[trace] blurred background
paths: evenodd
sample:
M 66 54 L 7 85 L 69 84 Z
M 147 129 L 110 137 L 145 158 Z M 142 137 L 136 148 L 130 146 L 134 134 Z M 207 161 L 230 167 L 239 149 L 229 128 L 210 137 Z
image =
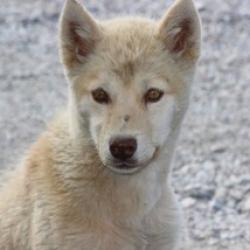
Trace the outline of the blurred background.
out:
M 203 50 L 193 91 L 192 105 L 185 121 L 174 165 L 173 183 L 183 208 L 190 240 L 188 250 L 200 249 L 209 250 L 226 249 L 239 250 L 250 249 L 250 87 L 250 0 L 194 0 L 201 14 L 203 25 Z M 63 75 L 62 67 L 59 63 L 57 48 L 57 22 L 64 0 L 1 0 L 0 7 L 0 165 L 2 169 L 15 165 L 28 147 L 45 127 L 47 123 L 55 112 L 65 107 L 67 96 L 67 84 Z M 101 19 L 116 16 L 136 14 L 158 19 L 173 0 L 137 0 L 83 0 L 86 6 L 94 16 Z

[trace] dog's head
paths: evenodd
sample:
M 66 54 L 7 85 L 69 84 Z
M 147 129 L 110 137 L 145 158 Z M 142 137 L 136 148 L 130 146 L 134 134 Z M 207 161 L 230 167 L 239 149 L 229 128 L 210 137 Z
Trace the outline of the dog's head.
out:
M 83 136 L 88 143 L 94 143 L 97 149 L 100 158 L 104 165 L 119 173 L 133 173 L 150 163 L 167 143 L 172 131 L 179 127 L 188 105 L 189 90 L 192 80 L 196 63 L 200 52 L 200 21 L 192 0 L 179 0 L 169 9 L 160 22 L 141 18 L 129 18 L 115 19 L 110 21 L 98 22 L 78 3 L 74 0 L 67 0 L 62 13 L 60 24 L 60 52 L 70 87 L 71 131 L 75 139 L 80 141 Z

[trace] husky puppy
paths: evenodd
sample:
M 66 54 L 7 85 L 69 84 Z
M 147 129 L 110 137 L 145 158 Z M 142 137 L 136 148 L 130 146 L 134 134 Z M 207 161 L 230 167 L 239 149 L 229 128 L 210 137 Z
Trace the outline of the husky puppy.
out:
M 2 187 L 0 193 L 0 250 L 175 250 L 180 240 L 181 222 L 170 180 L 171 170 L 171 163 L 182 121 L 189 104 L 190 89 L 200 51 L 200 19 L 192 0 L 176 0 L 161 20 L 157 21 L 136 17 L 97 21 L 88 13 L 86 9 L 74 0 L 66 0 L 60 19 L 59 46 L 61 59 L 69 86 L 69 99 L 68 108 L 58 116 L 53 121 L 30 149 L 24 160 Z

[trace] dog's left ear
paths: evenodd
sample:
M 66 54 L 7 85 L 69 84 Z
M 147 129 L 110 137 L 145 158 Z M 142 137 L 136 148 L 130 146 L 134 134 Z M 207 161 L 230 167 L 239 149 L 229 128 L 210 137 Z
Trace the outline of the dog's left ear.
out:
M 84 7 L 79 3 L 75 0 L 66 0 L 61 16 L 60 20 L 59 35 L 59 45 L 61 57 L 62 61 L 67 68 L 72 68 L 73 66 L 81 64 L 85 62 L 90 54 L 94 51 L 95 46 L 100 37 L 100 33 L 99 28 L 97 23 L 94 19 Z
M 170 8 L 167 12 L 161 21 L 158 32 L 158 37 L 163 41 L 165 49 L 166 49 L 176 58 L 194 60 L 198 59 L 200 54 L 201 38 L 201 25 L 199 16 L 194 4 L 192 0 L 177 0 Z

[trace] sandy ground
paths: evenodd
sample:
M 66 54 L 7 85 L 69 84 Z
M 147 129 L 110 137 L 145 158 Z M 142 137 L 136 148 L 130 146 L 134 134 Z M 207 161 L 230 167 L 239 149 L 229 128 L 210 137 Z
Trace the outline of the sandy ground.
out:
M 203 20 L 203 54 L 199 64 L 199 70 L 194 87 L 193 103 L 184 125 L 182 136 L 178 147 L 174 169 L 173 182 L 184 210 L 188 228 L 190 243 L 189 250 L 200 249 L 209 250 L 226 249 L 239 250 L 250 249 L 250 103 L 250 0 L 229 0 L 225 1 L 217 0 L 195 0 Z M 1 0 L 0 9 L 0 162 L 2 169 L 16 164 L 27 148 L 45 127 L 47 122 L 55 112 L 65 106 L 67 95 L 67 86 L 58 58 L 56 43 L 57 24 L 58 16 L 62 6 L 62 0 Z M 161 0 L 154 1 L 146 0 L 135 1 L 129 0 L 116 0 L 84 0 L 85 4 L 94 15 L 100 18 L 132 14 L 146 15 L 155 18 L 159 17 L 170 2 Z

